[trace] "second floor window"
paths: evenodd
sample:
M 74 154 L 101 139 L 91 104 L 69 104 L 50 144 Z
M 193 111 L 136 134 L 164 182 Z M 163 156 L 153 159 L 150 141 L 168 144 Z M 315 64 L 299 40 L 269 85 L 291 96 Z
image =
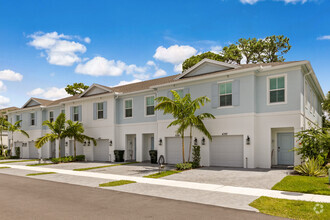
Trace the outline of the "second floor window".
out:
M 285 102 L 285 77 L 283 76 L 279 77 L 271 78 L 269 80 L 269 103 L 274 103 Z
M 75 121 L 79 121 L 79 110 L 78 106 L 74 106 L 73 109 L 73 120 Z
M 175 90 L 179 95 L 182 99 L 184 97 L 184 93 L 183 89 L 177 89 L 179 90 Z
M 154 115 L 154 96 L 148 96 L 150 97 L 146 97 L 146 115 L 149 116 Z
M 49 121 L 52 122 L 54 121 L 54 113 L 55 112 L 51 111 L 49 113 Z
M 30 125 L 33 126 L 35 125 L 35 113 L 30 113 L 30 117 L 31 121 L 30 120 Z
M 226 82 L 224 83 L 220 83 L 219 86 L 219 91 L 220 103 L 220 107 L 228 106 L 232 106 L 232 82 Z
M 104 117 L 104 108 L 103 104 L 104 104 L 102 101 L 101 103 L 97 103 L 97 118 L 99 119 L 103 119 Z
M 125 113 L 125 118 L 129 118 L 132 117 L 132 112 L 133 108 L 132 103 L 132 99 L 125 100 L 125 104 L 124 102 L 125 107 L 125 111 L 124 115 Z
M 21 120 L 20 117 L 20 115 L 16 115 L 16 122 Z M 19 125 L 21 126 L 21 122 Z

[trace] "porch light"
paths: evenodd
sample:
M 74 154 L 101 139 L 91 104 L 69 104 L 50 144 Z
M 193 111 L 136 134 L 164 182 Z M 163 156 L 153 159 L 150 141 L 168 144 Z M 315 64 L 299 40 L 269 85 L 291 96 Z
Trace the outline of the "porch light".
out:
M 203 145 L 205 145 L 205 138 L 203 136 L 201 143 Z
M 111 139 L 109 142 L 110 147 L 111 146 L 112 146 L 113 143 Z
M 86 146 L 86 141 L 84 141 L 83 146 Z
M 162 139 L 160 137 L 159 142 L 160 147 L 162 144 Z
M 251 137 L 247 136 L 246 141 L 246 145 L 250 145 L 250 138 Z
M 68 146 L 68 142 L 65 142 L 65 146 Z
M 197 145 L 198 143 L 198 141 L 196 137 L 194 139 L 194 145 Z
M 88 142 L 88 146 L 90 146 L 91 142 L 90 144 L 90 139 Z

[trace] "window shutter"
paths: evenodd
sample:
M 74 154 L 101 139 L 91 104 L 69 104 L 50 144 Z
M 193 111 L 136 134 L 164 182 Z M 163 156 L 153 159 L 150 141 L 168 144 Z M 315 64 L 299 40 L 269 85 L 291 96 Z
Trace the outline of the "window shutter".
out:
M 240 81 L 238 80 L 234 80 L 232 84 L 232 102 L 233 106 L 239 106 L 240 104 Z
M 97 120 L 97 103 L 93 103 L 93 120 Z
M 74 121 L 72 120 L 74 120 L 73 114 L 74 116 L 73 108 L 75 107 L 71 106 L 70 109 L 70 120 Z
M 183 92 L 183 96 L 184 96 L 189 93 L 189 88 L 184 88 Z
M 103 118 L 106 119 L 107 117 L 107 102 L 105 102 L 107 101 L 103 102 Z
M 82 120 L 82 106 L 81 104 L 78 108 L 79 118 L 80 123 Z
M 213 83 L 215 84 L 212 84 L 211 93 L 211 102 L 212 108 L 218 108 L 219 106 L 219 85 L 217 83 Z

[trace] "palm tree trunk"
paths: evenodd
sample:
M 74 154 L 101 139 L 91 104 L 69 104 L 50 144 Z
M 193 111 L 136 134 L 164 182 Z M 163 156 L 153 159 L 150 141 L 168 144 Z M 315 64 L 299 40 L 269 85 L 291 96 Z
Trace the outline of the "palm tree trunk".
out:
M 188 162 L 190 162 L 190 158 L 192 145 L 192 126 L 190 126 L 190 142 L 189 149 Z
M 9 146 L 10 152 L 10 157 L 12 154 L 12 149 L 14 144 L 13 140 L 14 142 L 14 135 L 13 137 L 14 133 L 13 131 L 12 134 L 12 142 L 10 148 Z M 12 147 L 11 148 L 11 146 L 12 146 Z
M 181 135 L 182 141 L 182 151 L 183 163 L 185 163 L 185 154 L 184 141 L 184 133 L 183 131 Z
M 74 160 L 76 160 L 76 140 L 74 138 Z

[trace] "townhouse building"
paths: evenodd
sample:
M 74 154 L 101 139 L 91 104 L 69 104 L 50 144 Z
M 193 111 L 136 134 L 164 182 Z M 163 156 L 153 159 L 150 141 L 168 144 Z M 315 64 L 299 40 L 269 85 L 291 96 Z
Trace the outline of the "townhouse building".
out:
M 22 120 L 22 128 L 30 134 L 29 138 L 15 133 L 14 146 L 21 148 L 21 157 L 26 158 L 45 158 L 54 157 L 58 151 L 58 143 L 48 143 L 39 150 L 34 147 L 35 140 L 49 131 L 41 124 L 45 120 L 54 120 L 63 111 L 68 119 L 82 122 L 84 126 L 86 135 L 93 137 L 97 140 L 97 147 L 90 142 L 78 143 L 77 148 L 77 154 L 84 154 L 87 161 L 114 161 L 114 150 L 125 150 L 125 160 L 150 161 L 149 150 L 154 149 L 158 151 L 158 155 L 164 155 L 167 163 L 174 164 L 182 161 L 181 146 L 181 138 L 175 134 L 176 127 L 166 128 L 173 119 L 170 115 L 164 115 L 163 112 L 154 110 L 156 103 L 154 99 L 160 96 L 172 97 L 171 90 L 176 90 L 182 97 L 189 92 L 193 99 L 204 95 L 210 98 L 211 102 L 204 105 L 197 113 L 208 112 L 213 114 L 217 118 L 203 121 L 212 136 L 212 141 L 196 130 L 192 131 L 194 143 L 201 146 L 201 165 L 206 166 L 220 166 L 252 168 L 269 168 L 275 165 L 294 165 L 300 163 L 300 157 L 290 150 L 297 145 L 294 133 L 312 126 L 322 126 L 322 114 L 321 103 L 325 97 L 310 63 L 305 61 L 259 64 L 246 64 L 238 65 L 205 59 L 181 74 L 115 87 L 111 87 L 94 84 L 82 94 L 53 101 L 35 98 L 31 98 L 19 109 L 8 113 L 8 119 L 12 122 Z M 61 140 L 61 156 L 73 155 L 73 141 L 68 138 Z M 187 153 L 189 140 L 188 131 L 185 140 Z

